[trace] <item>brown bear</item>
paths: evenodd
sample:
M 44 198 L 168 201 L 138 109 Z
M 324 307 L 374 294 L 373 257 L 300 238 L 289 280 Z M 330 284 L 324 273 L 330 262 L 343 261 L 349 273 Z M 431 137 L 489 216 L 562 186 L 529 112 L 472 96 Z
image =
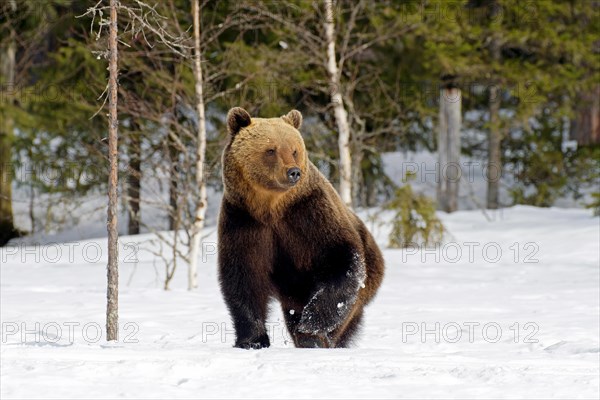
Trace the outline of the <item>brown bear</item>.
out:
M 265 325 L 270 298 L 280 300 L 287 326 L 296 347 L 347 347 L 360 325 L 364 307 L 374 296 L 383 278 L 384 260 L 378 247 L 362 221 L 344 204 L 331 184 L 309 160 L 299 129 L 303 120 L 300 112 L 293 110 L 280 118 L 252 118 L 243 108 L 232 108 L 227 117 L 229 140 L 222 157 L 224 190 L 219 219 L 218 261 L 221 290 L 233 321 L 236 334 L 235 347 L 259 349 L 270 345 Z

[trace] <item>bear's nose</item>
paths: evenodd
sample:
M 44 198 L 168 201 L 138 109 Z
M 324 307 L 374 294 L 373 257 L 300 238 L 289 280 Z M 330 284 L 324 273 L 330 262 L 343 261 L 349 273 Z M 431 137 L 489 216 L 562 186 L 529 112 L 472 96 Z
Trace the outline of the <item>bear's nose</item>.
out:
M 287 171 L 287 173 L 288 179 L 291 184 L 293 184 L 297 183 L 301 176 L 301 171 L 299 168 L 295 167 L 291 168 Z

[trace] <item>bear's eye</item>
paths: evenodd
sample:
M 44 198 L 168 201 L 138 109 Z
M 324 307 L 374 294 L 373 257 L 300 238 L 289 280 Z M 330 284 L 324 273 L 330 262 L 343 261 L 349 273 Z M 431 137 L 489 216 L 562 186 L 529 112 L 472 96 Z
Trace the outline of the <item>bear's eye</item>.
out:
M 270 156 L 274 155 L 276 151 L 274 150 L 276 149 L 268 149 L 266 152 L 266 154 Z
M 293 155 L 293 157 L 296 157 L 297 155 L 297 150 L 294 150 Z

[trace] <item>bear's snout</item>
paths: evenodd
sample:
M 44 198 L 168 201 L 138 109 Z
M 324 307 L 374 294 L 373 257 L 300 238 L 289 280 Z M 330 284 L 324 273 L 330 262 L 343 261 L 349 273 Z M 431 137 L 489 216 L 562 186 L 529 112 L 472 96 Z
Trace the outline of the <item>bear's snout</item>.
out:
M 288 179 L 290 183 L 290 184 L 295 185 L 299 180 L 301 176 L 301 171 L 298 167 L 294 167 L 289 169 L 288 168 L 287 175 Z

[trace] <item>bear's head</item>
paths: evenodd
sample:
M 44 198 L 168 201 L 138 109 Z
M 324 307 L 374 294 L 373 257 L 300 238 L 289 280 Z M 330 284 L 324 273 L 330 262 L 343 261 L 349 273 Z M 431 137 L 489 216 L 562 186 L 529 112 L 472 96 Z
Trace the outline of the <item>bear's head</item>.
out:
M 237 107 L 230 110 L 227 117 L 227 124 L 230 137 L 230 141 L 224 153 L 223 166 L 225 183 L 229 186 L 235 185 L 240 189 L 275 192 L 285 192 L 301 184 L 306 179 L 308 164 L 308 160 L 303 139 L 299 131 L 302 121 L 302 116 L 299 111 L 293 110 L 279 118 L 252 118 L 247 111 L 242 108 Z M 244 182 L 245 188 L 240 187 L 240 180 Z

